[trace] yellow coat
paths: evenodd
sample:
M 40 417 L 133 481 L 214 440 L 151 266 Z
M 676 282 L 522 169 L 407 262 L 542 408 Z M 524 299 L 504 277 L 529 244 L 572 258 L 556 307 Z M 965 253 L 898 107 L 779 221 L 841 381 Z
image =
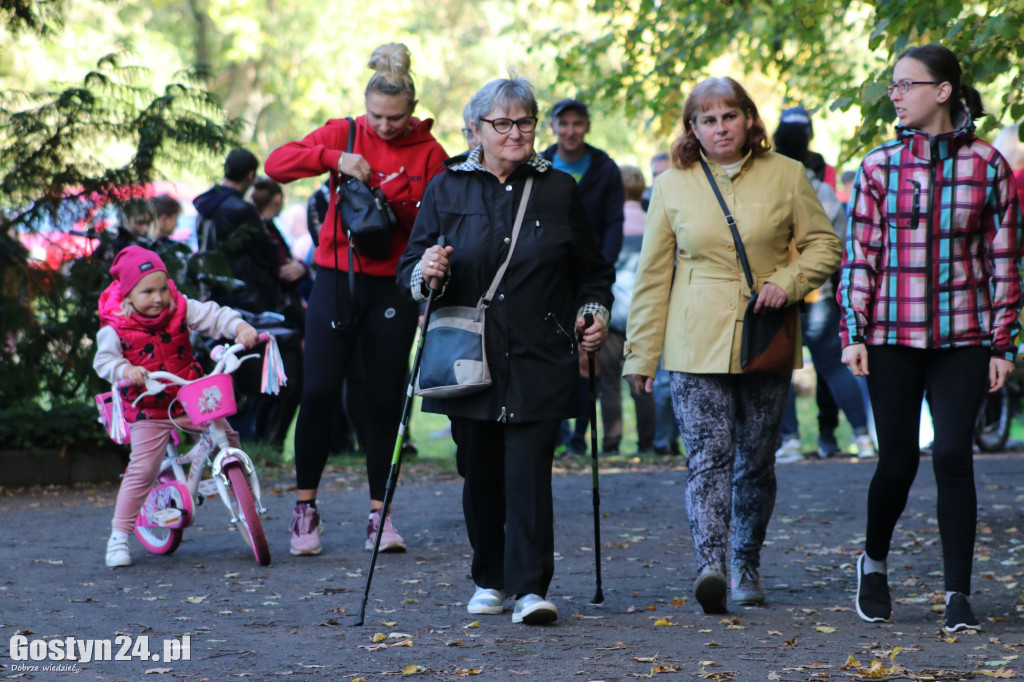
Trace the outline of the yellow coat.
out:
M 624 373 L 653 377 L 661 355 L 664 369 L 692 373 L 740 373 L 741 334 L 744 314 L 750 294 L 724 214 L 699 163 L 687 169 L 670 168 L 656 179 L 646 225 L 627 326 Z M 784 290 L 791 304 L 799 301 L 825 281 L 839 267 L 842 247 L 807 177 L 803 165 L 771 151 L 759 157 L 747 156 L 738 175 L 731 180 L 721 166 L 708 162 L 736 222 L 758 291 L 768 281 Z M 799 342 L 793 367 L 801 367 Z M 673 279 L 673 261 L 679 261 Z M 791 243 L 797 255 L 791 259 Z

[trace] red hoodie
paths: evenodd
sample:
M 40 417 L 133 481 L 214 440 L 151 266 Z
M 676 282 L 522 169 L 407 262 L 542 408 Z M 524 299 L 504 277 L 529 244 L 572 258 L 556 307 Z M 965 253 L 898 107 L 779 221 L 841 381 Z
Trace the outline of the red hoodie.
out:
M 394 277 L 398 260 L 406 247 L 422 196 L 429 181 L 444 170 L 442 163 L 448 156 L 430 132 L 434 120 L 411 118 L 407 133 L 389 141 L 382 140 L 368 124 L 365 115 L 357 118 L 353 152 L 362 155 L 373 170 L 369 183 L 370 187 L 381 186 L 402 226 L 393 232 L 390 257 L 385 261 L 360 259 L 361 271 L 369 275 Z M 264 169 L 267 175 L 281 183 L 330 172 L 335 183 L 338 179 L 337 164 L 347 145 L 349 126 L 347 119 L 332 119 L 300 141 L 287 143 L 273 151 L 266 160 Z M 335 233 L 335 212 L 336 194 L 332 194 L 314 258 L 318 266 L 348 271 L 348 244 L 342 228 Z M 394 180 L 381 184 L 391 173 L 400 173 Z

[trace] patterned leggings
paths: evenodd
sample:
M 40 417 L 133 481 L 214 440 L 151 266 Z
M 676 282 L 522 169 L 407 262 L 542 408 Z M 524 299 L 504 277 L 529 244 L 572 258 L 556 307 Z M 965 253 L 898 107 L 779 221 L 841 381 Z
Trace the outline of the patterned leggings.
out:
M 696 374 L 671 372 L 671 389 L 675 416 L 686 448 L 688 472 L 686 495 L 686 507 L 697 560 L 698 573 L 710 566 L 724 571 L 730 524 L 732 519 L 732 562 L 759 566 L 760 552 L 775 503 L 776 483 L 774 468 L 775 443 L 788 388 L 789 379 L 766 374 Z

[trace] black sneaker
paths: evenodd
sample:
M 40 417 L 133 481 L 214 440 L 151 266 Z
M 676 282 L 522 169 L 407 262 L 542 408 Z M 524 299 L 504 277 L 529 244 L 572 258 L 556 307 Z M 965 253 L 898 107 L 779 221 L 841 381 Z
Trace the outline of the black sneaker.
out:
M 706 614 L 727 614 L 726 601 L 727 586 L 724 572 L 719 569 L 708 567 L 701 572 L 694 585 L 695 596 Z
M 857 577 L 857 591 L 855 603 L 858 615 L 867 622 L 881 622 L 889 619 L 892 611 L 890 596 L 886 575 L 876 572 L 865 574 L 863 570 L 863 565 L 866 554 L 861 553 L 856 563 Z
M 981 630 L 980 622 L 973 614 L 968 597 L 962 593 L 957 592 L 952 595 L 946 607 L 944 629 L 948 633 L 953 633 L 968 629 Z

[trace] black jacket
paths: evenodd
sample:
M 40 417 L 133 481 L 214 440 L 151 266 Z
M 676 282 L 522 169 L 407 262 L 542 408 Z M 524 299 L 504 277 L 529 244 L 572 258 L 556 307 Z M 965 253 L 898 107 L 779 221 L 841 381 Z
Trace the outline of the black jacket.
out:
M 280 312 L 284 302 L 276 276 L 279 266 L 278 248 L 271 239 L 255 206 L 244 200 L 238 190 L 222 185 L 215 186 L 197 197 L 193 202 L 199 214 L 199 249 L 220 252 L 229 264 L 233 277 L 245 283 L 245 287 L 237 290 L 216 289 L 210 296 L 220 304 L 257 313 L 265 311 Z M 204 232 L 208 225 L 213 228 L 209 242 L 204 249 Z
M 584 146 L 591 152 L 591 164 L 579 184 L 579 189 L 588 222 L 599 249 L 607 262 L 614 264 L 618 257 L 623 241 L 623 208 L 625 200 L 623 183 L 620 170 L 608 154 L 588 144 Z M 554 161 L 557 145 L 553 145 L 542 152 L 541 156 L 550 161 Z
M 441 296 L 435 299 L 435 309 L 450 305 L 475 306 L 507 253 L 518 203 L 529 173 L 535 178 L 519 238 L 502 282 L 486 314 L 485 333 L 486 350 L 493 386 L 480 393 L 457 399 L 424 399 L 423 410 L 474 419 L 519 422 L 562 419 L 576 415 L 579 370 L 574 329 L 577 311 L 584 303 L 598 303 L 610 309 L 614 269 L 601 256 L 592 239 L 574 179 L 535 157 L 543 171 L 524 163 L 503 183 L 486 170 L 466 170 L 465 156 L 446 161 L 450 171 L 438 176 L 427 186 L 408 246 L 399 263 L 397 274 L 399 288 L 411 295 L 411 276 L 424 251 L 443 233 L 452 247 L 450 278 Z

